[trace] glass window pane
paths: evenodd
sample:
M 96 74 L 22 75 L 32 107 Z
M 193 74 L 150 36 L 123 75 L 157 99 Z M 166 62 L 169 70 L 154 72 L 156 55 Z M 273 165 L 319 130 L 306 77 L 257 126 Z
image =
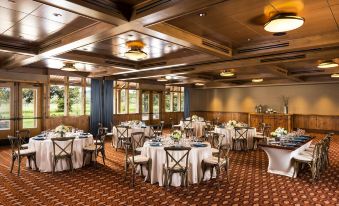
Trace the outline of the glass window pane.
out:
M 118 96 L 118 103 L 119 101 L 118 108 L 118 113 L 122 114 L 127 113 L 127 100 L 126 89 L 121 89 L 123 90 L 117 90 Z
M 6 87 L 0 87 L 0 130 L 9 130 L 10 128 L 10 120 L 5 120 L 10 118 L 10 88 Z
M 137 113 L 138 111 L 138 99 L 137 90 L 129 90 L 129 113 Z
M 64 86 L 58 85 L 51 85 L 50 90 L 50 116 L 63 116 L 64 114 Z
M 173 93 L 173 112 L 178 112 L 179 110 L 179 98 L 178 93 Z
M 91 87 L 86 87 L 86 115 L 90 115 L 91 107 Z
M 149 93 L 143 93 L 142 96 L 142 120 L 149 120 Z
M 184 111 L 184 93 L 180 93 L 181 96 L 180 103 L 181 101 L 180 106 L 181 106 L 180 111 Z
M 82 87 L 80 86 L 69 86 L 69 115 L 74 116 L 76 116 L 83 115 L 82 108 Z
M 37 119 L 35 119 L 37 116 L 37 89 L 27 88 L 23 88 L 22 91 L 22 110 L 23 124 L 23 128 L 36 128 L 37 126 Z
M 159 99 L 160 95 L 158 94 L 153 94 L 153 119 L 159 119 L 160 117 L 160 101 Z
M 165 96 L 165 112 L 171 112 L 172 111 L 171 106 L 171 94 L 169 93 L 168 92 Z

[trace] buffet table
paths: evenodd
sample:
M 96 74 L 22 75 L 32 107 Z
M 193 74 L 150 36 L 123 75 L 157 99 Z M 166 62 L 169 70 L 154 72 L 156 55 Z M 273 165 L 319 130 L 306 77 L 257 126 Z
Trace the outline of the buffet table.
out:
M 224 138 L 223 139 L 219 139 L 219 143 L 220 142 L 223 144 L 227 144 L 231 146 L 232 149 L 233 147 L 232 137 L 235 135 L 235 129 L 232 127 L 225 127 L 223 128 L 219 127 L 215 127 L 215 128 L 214 132 L 219 134 L 223 134 L 224 136 Z M 248 128 L 247 139 L 247 145 L 248 149 L 253 149 L 253 138 L 256 134 L 256 128 L 250 128 L 249 130 Z M 238 148 L 236 145 L 236 149 Z
M 28 148 L 36 151 L 36 160 L 37 166 L 41 172 L 52 172 L 53 168 L 53 144 L 52 140 L 48 137 L 40 137 L 36 137 L 30 138 Z M 93 144 L 93 137 L 91 134 L 87 134 L 80 139 L 78 134 L 74 134 L 75 138 L 73 144 L 73 155 L 72 160 L 74 169 L 81 168 L 83 165 L 83 147 Z M 69 170 L 69 165 L 66 159 L 58 160 L 55 171 Z M 69 142 L 57 142 L 61 146 L 66 146 Z M 34 169 L 34 164 L 35 163 L 31 162 L 33 167 Z
M 294 169 L 292 161 L 292 158 L 309 147 L 312 141 L 312 140 L 311 136 L 309 139 L 304 141 L 305 142 L 300 142 L 297 144 L 291 144 L 272 141 L 270 142 L 259 144 L 260 148 L 264 150 L 266 153 L 268 157 L 269 161 L 268 168 L 268 172 L 270 173 L 282 175 L 290 177 L 293 177 Z
M 155 146 L 149 146 L 149 142 L 145 142 L 144 146 L 142 149 L 142 155 L 148 157 L 152 159 L 152 164 L 150 180 L 152 184 L 157 183 L 161 186 L 163 186 L 163 167 L 166 162 L 166 153 L 164 149 L 165 145 Z M 205 158 L 212 156 L 211 148 L 210 144 L 206 143 L 208 147 L 194 147 L 192 146 L 190 151 L 188 160 L 189 162 L 189 167 L 188 178 L 190 184 L 197 183 L 201 180 L 202 174 L 201 162 Z M 172 186 L 180 186 L 181 182 L 181 178 L 179 174 L 173 174 L 172 182 Z M 175 158 L 180 157 L 184 154 L 180 151 L 175 151 L 173 155 Z M 207 180 L 211 177 L 208 169 L 205 174 L 204 180 Z M 143 172 L 146 177 L 148 172 L 146 168 L 144 168 Z M 169 146 L 171 145 L 166 145 Z

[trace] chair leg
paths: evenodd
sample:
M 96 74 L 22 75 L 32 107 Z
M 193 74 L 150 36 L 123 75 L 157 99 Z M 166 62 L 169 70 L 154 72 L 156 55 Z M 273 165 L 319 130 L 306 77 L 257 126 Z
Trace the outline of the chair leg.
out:
M 167 186 L 168 186 L 168 189 L 170 185 L 171 187 L 172 183 L 172 177 L 173 173 L 170 171 L 169 170 L 168 179 L 169 177 L 169 182 Z
M 167 186 L 167 170 L 163 169 L 163 177 L 164 175 L 163 182 L 163 186 Z
M 34 158 L 34 162 L 35 170 L 39 171 L 39 167 L 38 169 L 36 159 L 36 154 L 32 157 Z
M 136 165 L 132 164 L 132 176 L 131 174 L 132 178 L 132 187 L 134 187 L 135 183 L 135 166 Z
M 152 163 L 150 159 L 149 162 L 147 164 L 147 176 L 146 180 L 150 182 L 151 182 L 151 169 Z
M 52 174 L 56 173 L 55 172 L 55 169 L 57 161 L 55 157 L 54 158 L 53 163 L 53 167 Z
M 211 165 L 210 170 L 210 178 L 212 181 L 213 173 L 213 167 Z
M 292 160 L 294 161 L 293 166 L 294 164 L 294 171 L 292 177 L 295 178 L 296 178 L 298 173 L 299 167 L 299 165 L 297 161 L 296 160 Z
M 72 159 L 72 157 L 70 157 L 69 160 L 71 171 L 72 173 L 74 171 Z
M 18 160 L 18 176 L 20 176 L 20 169 L 21 161 L 21 157 L 19 155 Z
M 220 167 L 218 166 L 216 166 L 215 170 L 216 168 L 216 173 L 217 185 L 219 189 L 220 183 Z
M 12 157 L 11 166 L 10 173 L 12 173 L 14 165 L 16 158 L 17 157 L 13 155 Z
M 202 167 L 203 173 L 201 178 L 201 182 L 203 182 L 206 170 L 206 168 L 204 162 L 202 162 Z
M 103 148 L 101 151 L 101 152 L 104 165 L 105 165 L 105 152 Z
M 127 177 L 127 175 L 128 170 L 129 164 L 126 160 L 125 165 L 125 181 Z
M 83 162 L 82 167 L 86 166 L 85 165 L 85 161 L 87 154 L 87 152 L 83 151 Z
M 31 169 L 32 169 L 31 164 L 31 156 L 27 156 L 29 167 Z

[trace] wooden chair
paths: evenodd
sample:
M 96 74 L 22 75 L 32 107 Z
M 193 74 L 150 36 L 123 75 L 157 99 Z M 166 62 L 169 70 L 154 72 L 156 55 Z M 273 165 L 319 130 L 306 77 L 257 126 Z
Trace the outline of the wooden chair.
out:
M 293 157 L 292 159 L 294 167 L 294 172 L 292 177 L 296 177 L 296 174 L 298 174 L 300 164 L 305 164 L 309 166 L 311 170 L 312 178 L 312 180 L 318 179 L 320 174 L 321 160 L 321 155 L 323 144 L 324 143 L 320 142 L 316 144 L 315 145 L 314 149 L 312 153 L 313 154 L 302 152 Z
M 130 142 L 134 145 L 133 146 L 132 148 L 135 148 L 135 153 L 140 154 L 141 154 L 141 153 L 145 140 L 144 132 L 133 132 L 135 133 L 131 133 L 131 137 L 132 141 Z
M 70 166 L 70 170 L 73 171 L 73 161 L 72 163 L 73 149 L 74 137 L 62 137 L 58 138 L 53 138 L 51 139 L 53 144 L 53 169 L 52 173 L 54 174 L 56 165 L 57 165 L 57 162 L 62 159 L 66 159 L 68 162 Z
M 91 145 L 87 146 L 83 148 L 83 167 L 85 164 L 85 160 L 88 154 L 90 154 L 90 157 L 92 161 L 92 156 L 94 153 L 95 157 L 95 165 L 97 161 L 96 159 L 100 151 L 101 154 L 104 165 L 105 165 L 105 157 L 106 159 L 105 152 L 105 142 L 106 134 L 101 134 L 98 139 L 97 139 L 99 143 L 95 143 Z
M 247 144 L 248 136 L 248 131 L 249 127 L 234 127 L 235 133 L 233 137 L 232 138 L 233 150 L 235 150 L 237 142 L 238 143 L 239 143 L 241 151 L 242 150 L 248 150 Z
M 134 140 L 135 139 L 131 138 L 131 141 L 125 140 L 123 140 L 123 144 L 125 148 L 125 179 L 126 179 L 129 166 L 133 167 L 132 168 L 132 185 L 134 188 L 135 182 L 135 171 L 138 165 L 139 167 L 140 165 L 141 174 L 143 177 L 143 166 L 146 166 L 148 171 L 147 180 L 150 180 L 151 166 L 151 159 L 145 156 L 139 155 L 135 155 L 135 149 L 134 145 L 137 145 Z M 129 155 L 129 150 L 131 149 L 132 151 L 132 155 Z
M 213 170 L 215 167 L 217 176 L 216 177 L 218 183 L 218 187 L 220 185 L 219 183 L 220 179 L 221 169 L 224 168 L 227 175 L 227 179 L 229 180 L 229 167 L 230 163 L 229 158 L 230 145 L 222 145 L 220 144 L 218 148 L 219 151 L 217 156 L 214 156 L 206 158 L 202 160 L 202 165 L 203 175 L 201 181 L 203 181 L 205 174 L 206 171 L 209 167 L 210 171 L 210 179 L 212 179 L 213 174 Z
M 202 129 L 203 133 L 203 138 L 205 141 L 209 141 L 208 140 L 214 133 L 214 126 L 210 124 L 205 124 L 207 125 L 203 126 L 203 131 Z
M 21 145 L 22 141 L 19 137 L 8 136 L 9 141 L 11 146 L 11 167 L 10 172 L 12 173 L 15 161 L 18 160 L 17 165 L 18 163 L 18 176 L 20 176 L 20 164 L 23 157 L 27 157 L 29 162 L 29 166 L 31 169 L 31 159 L 33 159 L 35 166 L 36 170 L 39 170 L 36 163 L 36 153 L 34 150 L 28 149 L 22 149 Z
M 262 142 L 266 142 L 267 140 L 270 136 L 270 131 L 271 127 L 270 126 L 265 124 L 266 123 L 261 123 L 260 126 L 260 131 L 256 133 L 256 134 L 253 138 L 253 149 L 256 149 L 258 144 L 258 143 Z
M 164 149 L 166 153 L 166 163 L 165 163 L 163 168 L 164 178 L 164 184 L 168 189 L 172 182 L 172 175 L 178 172 L 181 176 L 181 184 L 186 186 L 187 188 L 188 184 L 188 170 L 189 166 L 188 159 L 191 148 L 189 147 L 181 147 L 172 146 L 168 147 L 165 147 Z M 182 154 L 179 158 L 172 157 L 174 156 L 171 154 L 175 152 L 183 152 L 183 156 Z
M 163 133 L 164 121 L 160 121 L 160 125 L 156 125 L 153 131 L 155 136 L 162 136 Z
M 217 133 L 211 133 L 213 134 L 209 136 L 208 141 L 210 143 L 211 147 L 212 155 L 217 155 L 219 152 L 219 146 L 222 142 L 222 141 L 225 137 L 225 135 Z
M 116 147 L 116 152 L 118 147 L 119 147 L 119 142 L 121 145 L 122 146 L 123 146 L 122 141 L 130 139 L 129 138 L 128 129 L 130 128 L 127 126 L 117 125 L 119 126 L 115 126 L 116 128 L 118 141 Z
M 28 149 L 28 145 L 30 136 L 30 130 L 26 129 L 21 129 L 23 130 L 17 130 L 16 133 L 16 137 L 20 138 L 22 142 L 21 145 L 21 149 Z

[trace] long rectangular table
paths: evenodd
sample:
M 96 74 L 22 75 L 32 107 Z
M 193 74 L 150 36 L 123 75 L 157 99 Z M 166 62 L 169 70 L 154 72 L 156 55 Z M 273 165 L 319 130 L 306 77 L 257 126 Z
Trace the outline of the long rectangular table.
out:
M 292 147 L 291 146 L 287 146 L 275 144 L 265 143 L 259 144 L 260 148 L 264 150 L 265 151 L 267 155 L 269 160 L 268 171 L 270 173 L 282 175 L 290 177 L 293 177 L 294 172 L 294 168 L 292 162 L 292 158 L 310 146 L 311 143 L 313 138 L 311 136 L 308 140 L 297 145 Z

